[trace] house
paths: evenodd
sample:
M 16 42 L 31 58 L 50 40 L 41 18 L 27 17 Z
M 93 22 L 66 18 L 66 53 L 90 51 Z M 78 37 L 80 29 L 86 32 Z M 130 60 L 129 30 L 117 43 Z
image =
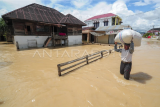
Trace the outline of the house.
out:
M 69 45 L 82 44 L 82 26 L 85 26 L 86 24 L 70 14 L 65 15 L 54 9 L 34 3 L 18 9 L 17 9 L 6 14 L 2 15 L 2 17 L 10 28 L 10 34 L 7 35 L 8 38 L 16 44 L 17 48 L 22 49 L 30 48 L 35 47 L 43 47 L 52 46 L 65 45 Z
M 150 29 L 150 30 L 146 32 L 149 33 L 154 33 L 154 35 L 159 35 L 160 33 L 160 28 L 152 28 L 154 29 Z
M 106 14 L 98 15 L 90 18 L 84 21 L 87 25 L 89 27 L 90 26 L 94 26 L 96 28 L 103 26 L 107 26 L 120 25 L 122 22 L 122 20 L 119 16 L 112 13 L 108 13 Z
M 122 20 L 119 16 L 112 13 L 108 13 L 106 14 L 98 15 L 90 18 L 84 21 L 87 25 L 86 27 L 94 26 L 96 29 L 94 31 L 88 32 L 91 34 L 88 34 L 87 38 L 90 38 L 91 35 L 94 35 L 95 42 L 100 43 L 112 44 L 114 43 L 114 39 L 117 33 L 118 34 L 121 30 L 126 29 L 130 29 L 132 28 L 128 25 L 121 25 L 122 21 Z M 91 42 L 90 39 L 86 39 L 89 40 L 86 42 Z M 82 32 L 83 36 L 84 34 L 84 29 Z

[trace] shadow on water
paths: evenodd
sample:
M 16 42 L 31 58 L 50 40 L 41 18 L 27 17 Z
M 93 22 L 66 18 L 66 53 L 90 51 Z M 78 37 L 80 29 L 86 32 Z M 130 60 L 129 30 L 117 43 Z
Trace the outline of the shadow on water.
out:
M 0 69 L 11 65 L 13 62 L 0 62 Z
M 137 73 L 131 74 L 131 78 L 135 80 L 137 82 L 144 84 L 147 82 L 145 81 L 152 79 L 152 76 L 148 75 L 147 73 L 139 72 Z

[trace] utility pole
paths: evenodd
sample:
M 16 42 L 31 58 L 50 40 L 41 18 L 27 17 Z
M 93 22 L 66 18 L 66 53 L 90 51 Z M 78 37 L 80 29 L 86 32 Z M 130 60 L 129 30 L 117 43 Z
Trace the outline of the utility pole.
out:
M 153 25 L 153 36 L 154 34 L 154 26 L 156 25 Z

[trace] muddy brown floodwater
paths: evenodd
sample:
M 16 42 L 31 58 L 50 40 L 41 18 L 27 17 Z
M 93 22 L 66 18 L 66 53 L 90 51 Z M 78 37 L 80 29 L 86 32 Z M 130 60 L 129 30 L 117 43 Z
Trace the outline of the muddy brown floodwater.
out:
M 112 49 L 114 46 L 88 45 L 69 47 L 65 47 L 53 49 L 51 48 L 46 48 L 26 50 L 16 51 L 14 44 L 6 44 L 3 42 L 0 43 L 0 106 L 3 107 L 89 107 L 108 107 L 117 107 L 121 106 L 128 107 L 160 107 L 160 41 L 147 39 L 142 39 L 142 47 L 136 47 L 133 56 L 133 62 L 131 74 L 131 78 L 129 81 L 125 80 L 119 72 L 121 58 L 119 53 L 115 52 L 108 56 L 80 68 L 72 72 L 70 72 L 60 77 L 58 75 L 57 64 L 69 61 L 76 58 L 75 54 L 79 52 L 78 57 L 81 57 L 83 55 L 92 53 L 92 51 L 96 51 L 106 49 Z M 47 53 L 50 55 L 48 57 Z

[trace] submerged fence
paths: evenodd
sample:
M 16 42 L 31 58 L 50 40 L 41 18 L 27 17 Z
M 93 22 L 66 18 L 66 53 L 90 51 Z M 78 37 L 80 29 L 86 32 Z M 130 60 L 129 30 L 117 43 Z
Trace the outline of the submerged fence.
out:
M 63 63 L 57 65 L 58 69 L 58 75 L 61 76 L 61 72 L 62 72 L 76 66 L 85 62 L 86 62 L 86 64 L 92 63 L 88 61 L 96 58 L 100 56 L 101 56 L 101 57 L 97 59 L 103 58 L 104 55 L 108 53 L 110 54 L 112 51 L 113 50 L 104 50 L 102 51 L 101 51 L 88 55 L 85 56 L 74 60 Z M 75 62 L 79 61 L 82 60 L 84 60 L 78 63 L 76 64 L 75 64 L 63 69 L 61 69 L 61 67 L 66 65 L 71 64 Z M 87 59 L 85 60 L 82 59 Z M 99 54 L 101 55 L 98 55 Z M 95 57 L 92 57 L 93 56 Z

